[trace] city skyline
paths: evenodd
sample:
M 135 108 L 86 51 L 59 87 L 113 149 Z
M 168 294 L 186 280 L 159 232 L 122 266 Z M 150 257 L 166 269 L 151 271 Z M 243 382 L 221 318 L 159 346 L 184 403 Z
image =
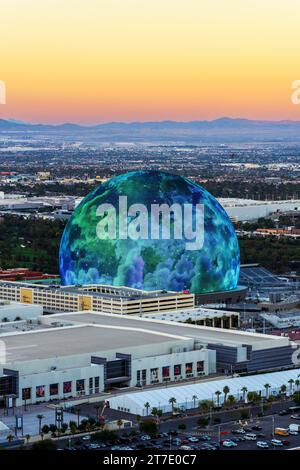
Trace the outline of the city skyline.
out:
M 71 4 L 47 0 L 41 5 L 32 0 L 23 2 L 13 0 L 1 6 L 1 79 L 6 83 L 8 103 L 0 108 L 0 118 L 15 118 L 27 121 L 51 123 L 73 122 L 92 124 L 113 121 L 210 120 L 223 116 L 268 120 L 300 120 L 300 107 L 293 104 L 291 98 L 293 82 L 298 79 L 299 61 L 296 48 L 299 41 L 298 15 L 293 0 L 269 2 L 228 0 L 225 5 L 219 0 L 208 2 L 166 0 L 162 3 L 155 0 L 151 2 L 131 0 L 126 2 L 114 1 L 76 0 Z

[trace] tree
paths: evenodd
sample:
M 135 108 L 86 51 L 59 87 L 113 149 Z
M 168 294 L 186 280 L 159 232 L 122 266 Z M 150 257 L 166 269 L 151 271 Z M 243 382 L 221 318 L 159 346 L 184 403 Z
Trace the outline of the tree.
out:
M 281 384 L 280 391 L 281 394 L 285 394 L 287 389 L 286 385 L 284 383 L 282 386 Z
M 49 429 L 52 434 L 55 434 L 57 431 L 57 426 L 54 424 L 50 424 Z
M 117 425 L 119 429 L 119 432 L 123 424 L 123 420 L 122 419 L 118 419 L 117 421 Z
M 264 385 L 264 387 L 266 391 L 266 397 L 268 400 L 269 396 L 269 390 L 271 387 L 271 385 L 267 383 Z
M 96 419 L 93 417 L 89 417 L 88 419 L 88 423 L 89 423 L 91 427 L 94 427 L 96 423 Z
M 296 404 L 296 405 L 300 405 L 300 392 L 298 391 L 294 393 L 293 398 L 293 399 Z
M 209 411 L 209 409 L 213 407 L 213 402 L 209 400 L 201 400 L 199 404 L 200 408 L 201 411 L 205 412 Z
M 39 430 L 38 434 L 41 434 L 42 424 L 42 420 L 44 419 L 44 415 L 43 414 L 39 414 L 35 417 L 38 419 L 39 425 Z
M 243 400 L 245 403 L 246 399 L 248 390 L 246 386 L 245 386 L 241 388 L 241 390 L 243 394 Z
M 209 421 L 207 418 L 199 418 L 197 421 L 197 425 L 202 428 L 203 426 L 203 428 L 207 426 Z
M 248 393 L 248 400 L 253 403 L 260 401 L 260 399 L 261 399 L 259 394 L 255 391 L 251 391 L 249 392 Z
M 69 426 L 71 434 L 74 436 L 76 434 L 77 428 L 76 424 L 70 424 Z
M 182 431 L 186 430 L 187 427 L 185 423 L 181 423 L 178 425 L 178 429 Z
M 49 426 L 46 424 L 44 425 L 43 426 L 41 430 L 43 434 L 48 434 L 50 430 Z
M 146 409 L 146 416 L 148 416 L 149 412 L 150 404 L 151 403 L 147 402 L 144 404 L 144 406 Z
M 158 410 L 156 407 L 153 407 L 151 413 L 153 416 L 157 416 Z
M 249 411 L 245 410 L 241 411 L 240 415 L 242 420 L 248 419 L 249 417 Z
M 177 400 L 176 399 L 175 397 L 170 397 L 169 401 L 169 405 L 170 403 L 172 407 L 172 413 L 174 413 L 174 405 L 175 405 Z
M 299 389 L 300 381 L 299 379 L 296 379 L 295 381 L 296 389 L 298 390 Z
M 66 432 L 68 428 L 68 424 L 66 423 L 62 423 L 61 426 L 61 432 L 64 433 Z
M 74 420 L 70 420 L 69 423 L 69 428 L 74 427 L 77 429 L 77 425 L 75 421 Z
M 215 394 L 217 397 L 217 405 L 219 408 L 220 404 L 220 397 L 221 393 L 218 389 L 215 393 Z
M 227 402 L 232 406 L 236 401 L 235 397 L 232 395 L 228 395 Z
M 157 434 L 158 430 L 157 424 L 152 420 L 144 420 L 146 421 L 141 421 L 139 427 L 141 432 L 143 432 L 147 434 L 153 435 Z
M 291 394 L 293 390 L 294 378 L 293 380 L 292 378 L 288 380 L 288 382 L 290 386 L 290 392 Z
M 193 403 L 193 408 L 196 408 L 196 400 L 198 399 L 197 395 L 193 395 L 192 397 Z
M 229 395 L 230 390 L 228 386 L 224 386 L 223 390 L 224 396 L 224 401 L 226 404 L 228 393 Z

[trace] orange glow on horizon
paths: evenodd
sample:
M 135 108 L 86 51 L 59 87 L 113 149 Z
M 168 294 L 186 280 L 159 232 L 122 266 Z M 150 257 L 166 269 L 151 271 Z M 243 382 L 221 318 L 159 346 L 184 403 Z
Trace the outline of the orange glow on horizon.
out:
M 5 81 L 7 89 L 7 104 L 0 107 L 0 118 L 15 118 L 33 122 L 58 123 L 62 122 L 97 123 L 111 121 L 187 120 L 210 119 L 226 116 L 259 119 L 300 119 L 300 107 L 291 103 L 291 83 L 300 77 L 300 60 L 298 48 L 300 37 L 300 4 L 292 0 L 242 0 L 162 0 L 74 0 L 70 2 L 58 0 L 4 0 L 1 6 L 0 29 L 0 80 Z

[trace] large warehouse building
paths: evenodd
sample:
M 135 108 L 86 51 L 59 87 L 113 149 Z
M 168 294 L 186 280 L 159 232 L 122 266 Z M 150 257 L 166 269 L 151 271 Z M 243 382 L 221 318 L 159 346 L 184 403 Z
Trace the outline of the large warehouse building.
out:
M 0 369 L 0 395 L 4 401 L 8 396 L 15 400 L 16 405 L 87 395 L 92 395 L 109 390 L 112 386 L 121 387 L 132 387 L 187 380 L 221 371 L 259 371 L 290 367 L 292 363 L 292 345 L 287 338 L 153 320 L 128 316 L 90 312 L 65 313 L 40 317 L 36 329 L 25 332 L 8 332 L 1 335 L 5 356 Z

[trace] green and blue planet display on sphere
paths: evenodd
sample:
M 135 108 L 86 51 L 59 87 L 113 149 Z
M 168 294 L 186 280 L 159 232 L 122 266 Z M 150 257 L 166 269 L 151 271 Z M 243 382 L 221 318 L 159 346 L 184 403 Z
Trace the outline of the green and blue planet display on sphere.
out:
M 61 278 L 64 285 L 78 285 L 99 284 L 130 287 L 149 291 L 154 290 L 162 290 L 179 291 L 188 290 L 193 293 L 203 293 L 232 290 L 236 288 L 239 276 L 240 256 L 238 241 L 232 224 L 226 212 L 213 196 L 198 184 L 186 178 L 164 172 L 152 171 L 134 171 L 113 178 L 100 185 L 86 196 L 74 211 L 66 226 L 61 240 L 59 262 Z M 200 249 L 187 249 L 187 240 L 184 232 L 181 238 L 175 235 L 175 220 L 172 213 L 170 217 L 170 239 L 162 239 L 161 234 L 163 218 L 151 219 L 151 208 L 153 204 L 173 206 L 192 207 L 191 222 L 195 228 L 197 214 L 196 207 L 203 206 L 203 242 Z M 138 208 L 137 203 L 148 209 L 148 237 L 142 236 L 145 231 L 138 223 L 140 212 L 120 214 L 117 210 L 110 226 L 110 236 L 99 238 L 99 227 L 105 223 L 110 212 L 99 212 L 99 207 L 112 207 L 119 208 L 120 199 L 126 195 L 127 207 Z M 135 223 L 135 239 L 124 236 L 131 222 Z M 153 240 L 151 229 L 152 223 L 156 223 L 160 236 Z

